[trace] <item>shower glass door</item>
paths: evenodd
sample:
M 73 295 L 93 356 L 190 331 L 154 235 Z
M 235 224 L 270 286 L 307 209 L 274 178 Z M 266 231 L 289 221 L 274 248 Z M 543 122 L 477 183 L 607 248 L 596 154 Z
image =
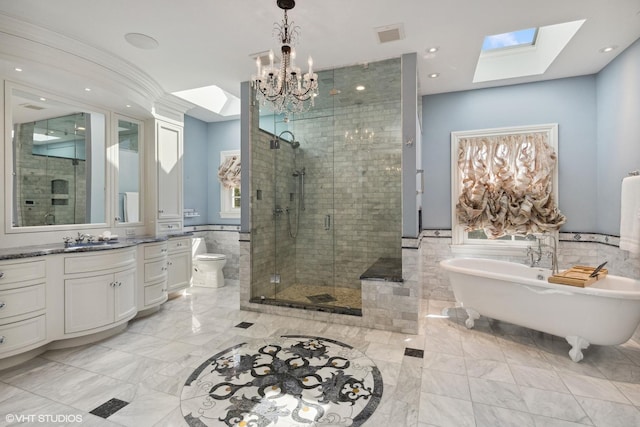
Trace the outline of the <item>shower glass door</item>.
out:
M 251 153 L 252 217 L 251 246 L 252 256 L 251 301 L 331 311 L 346 314 L 362 314 L 360 277 L 367 269 L 380 260 L 399 259 L 401 247 L 401 155 L 400 60 L 396 59 L 369 64 L 319 72 L 319 95 L 310 111 L 288 116 L 265 113 L 253 124 Z

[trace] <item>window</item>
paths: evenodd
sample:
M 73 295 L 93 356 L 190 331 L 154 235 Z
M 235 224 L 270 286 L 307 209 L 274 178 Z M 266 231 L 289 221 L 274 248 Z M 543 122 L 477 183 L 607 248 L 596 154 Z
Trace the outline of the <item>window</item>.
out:
M 220 218 L 240 218 L 240 201 L 241 197 L 240 176 L 241 169 L 240 152 L 236 150 L 231 151 L 222 151 L 220 154 L 220 166 L 218 169 L 218 177 L 220 184 L 221 209 L 220 214 Z
M 566 219 L 557 209 L 557 171 L 556 162 L 557 140 L 557 124 L 457 132 L 451 133 L 452 161 L 452 232 L 453 244 L 473 249 L 510 250 L 531 244 L 525 239 L 526 235 L 550 232 L 555 233 Z

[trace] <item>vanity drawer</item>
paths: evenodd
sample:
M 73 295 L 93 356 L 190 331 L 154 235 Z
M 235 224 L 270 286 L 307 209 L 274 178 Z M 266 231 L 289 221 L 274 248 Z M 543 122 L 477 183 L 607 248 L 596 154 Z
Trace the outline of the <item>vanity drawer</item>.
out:
M 6 353 L 46 340 L 46 326 L 45 315 L 41 315 L 33 318 L 0 326 L 0 354 Z
M 65 257 L 64 269 L 66 274 L 89 272 L 104 270 L 110 270 L 135 265 L 136 259 L 135 247 L 134 249 L 101 251 L 94 255 L 82 254 L 84 255 Z
M 158 283 L 153 285 L 145 286 L 144 291 L 144 305 L 146 306 L 163 302 L 167 299 L 166 285 L 165 281 Z
M 21 282 L 38 279 L 44 279 L 46 275 L 46 264 L 44 259 L 31 259 L 27 261 L 17 262 L 4 262 L 0 263 L 0 286 L 6 289 L 6 285 Z
M 163 242 L 159 244 L 149 244 L 144 246 L 144 260 L 157 258 L 166 255 L 167 251 L 167 242 Z
M 158 227 L 159 233 L 163 234 L 167 234 L 174 233 L 182 231 L 182 223 L 180 222 L 165 222 L 161 223 L 158 223 Z
M 155 262 L 146 262 L 144 265 L 144 282 L 150 282 L 166 278 L 167 274 L 167 260 L 163 259 Z
M 174 253 L 187 251 L 191 250 L 192 243 L 191 238 L 176 238 L 168 240 L 168 249 L 169 253 Z
M 4 319 L 9 317 L 28 313 L 43 309 L 46 307 L 46 291 L 45 284 L 39 284 L 10 290 L 0 291 L 0 319 Z

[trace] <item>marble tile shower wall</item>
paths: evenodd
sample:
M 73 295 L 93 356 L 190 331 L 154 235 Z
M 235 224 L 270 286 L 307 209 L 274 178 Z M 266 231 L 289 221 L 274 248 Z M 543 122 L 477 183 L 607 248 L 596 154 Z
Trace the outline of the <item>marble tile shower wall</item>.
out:
M 401 140 L 401 121 L 399 101 L 392 101 L 335 108 L 333 117 L 321 118 L 296 123 L 296 133 L 303 135 L 304 164 L 307 169 L 305 192 L 305 210 L 301 218 L 300 234 L 296 241 L 297 275 L 299 283 L 319 285 L 335 283 L 339 287 L 360 288 L 360 275 L 380 257 L 400 257 L 401 239 Z M 374 132 L 373 137 L 360 139 L 365 129 Z M 331 227 L 325 230 L 325 219 L 328 214 Z

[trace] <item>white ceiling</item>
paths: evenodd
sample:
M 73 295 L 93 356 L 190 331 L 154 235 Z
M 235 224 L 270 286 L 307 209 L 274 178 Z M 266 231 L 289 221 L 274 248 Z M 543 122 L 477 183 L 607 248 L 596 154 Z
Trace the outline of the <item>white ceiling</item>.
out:
M 299 59 L 313 55 L 314 69 L 319 70 L 382 60 L 413 52 L 418 54 L 420 93 L 424 95 L 597 73 L 618 54 L 640 37 L 640 0 L 447 0 L 298 0 L 289 17 L 302 31 L 297 49 Z M 157 82 L 167 93 L 215 84 L 231 94 L 240 95 L 240 82 L 249 80 L 256 67 L 251 54 L 278 48 L 272 35 L 274 22 L 282 20 L 282 12 L 276 5 L 276 0 L 54 0 L 0 0 L 0 12 L 57 32 L 118 56 L 135 65 Z M 587 21 L 543 75 L 481 83 L 471 83 L 484 36 L 526 28 L 556 24 L 582 19 Z M 385 44 L 379 44 L 374 28 L 400 23 L 404 26 L 405 39 Z M 154 50 L 145 50 L 133 47 L 125 41 L 124 35 L 131 32 L 146 34 L 156 39 L 160 46 Z M 426 49 L 435 46 L 440 49 L 433 58 L 427 58 Z M 600 49 L 612 45 L 619 47 L 611 53 L 601 53 Z M 430 73 L 440 73 L 437 79 L 427 78 Z M 220 117 L 210 116 L 212 122 Z

